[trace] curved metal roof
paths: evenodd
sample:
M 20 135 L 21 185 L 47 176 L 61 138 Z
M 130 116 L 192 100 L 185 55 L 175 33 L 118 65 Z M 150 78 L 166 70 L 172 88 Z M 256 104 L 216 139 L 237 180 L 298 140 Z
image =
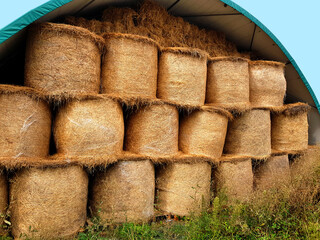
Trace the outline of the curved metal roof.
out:
M 266 28 L 261 22 L 240 6 L 230 0 L 155 0 L 168 9 L 171 14 L 183 17 L 188 21 L 201 26 L 214 29 L 225 33 L 228 39 L 235 42 L 239 49 L 254 51 L 262 58 L 268 60 L 275 60 L 285 62 L 286 66 L 287 91 L 286 102 L 304 101 L 314 107 L 309 117 L 311 143 L 315 143 L 320 142 L 320 105 L 311 87 L 295 61 L 290 54 L 273 33 Z M 0 30 L 0 72 L 6 79 L 6 83 L 17 83 L 22 76 L 18 74 L 8 72 L 8 64 L 15 64 L 23 68 L 23 61 L 21 51 L 24 51 L 25 35 L 26 31 L 25 27 L 34 22 L 54 21 L 62 17 L 69 15 L 75 15 L 79 16 L 101 11 L 108 6 L 112 5 L 121 6 L 129 6 L 136 5 L 139 0 L 51 0 L 27 13 L 4 28 Z

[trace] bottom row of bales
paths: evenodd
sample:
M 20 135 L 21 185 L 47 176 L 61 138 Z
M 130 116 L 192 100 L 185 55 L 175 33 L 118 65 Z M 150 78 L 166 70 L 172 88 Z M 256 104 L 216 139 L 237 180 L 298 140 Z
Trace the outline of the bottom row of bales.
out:
M 69 165 L 57 167 L 35 168 L 24 168 L 10 174 L 9 199 L 9 214 L 12 227 L 12 233 L 15 238 L 23 237 L 40 238 L 62 238 L 75 236 L 85 224 L 87 216 L 87 204 L 89 195 L 89 209 L 92 216 L 99 216 L 104 224 L 108 224 L 128 222 L 148 222 L 158 215 L 170 215 L 187 216 L 191 214 L 199 214 L 210 206 L 211 192 L 224 191 L 230 200 L 236 199 L 245 200 L 249 198 L 254 188 L 265 189 L 273 186 L 274 181 L 288 180 L 290 175 L 288 155 L 272 157 L 259 163 L 253 172 L 251 159 L 239 159 L 235 161 L 224 161 L 212 169 L 212 165 L 206 162 L 182 163 L 171 163 L 154 166 L 150 160 L 132 161 L 120 161 L 109 166 L 103 170 L 95 170 L 89 183 L 89 176 L 84 168 L 76 165 Z M 7 202 L 7 180 L 3 171 L 0 178 L 1 198 L 0 202 L 1 212 L 5 214 Z

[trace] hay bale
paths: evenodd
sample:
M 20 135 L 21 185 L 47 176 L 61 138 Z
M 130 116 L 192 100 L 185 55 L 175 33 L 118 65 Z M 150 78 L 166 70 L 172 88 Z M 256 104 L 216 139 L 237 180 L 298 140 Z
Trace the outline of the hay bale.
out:
M 215 173 L 216 186 L 218 192 L 222 192 L 227 195 L 229 201 L 238 200 L 243 201 L 248 200 L 253 190 L 253 180 L 252 163 L 250 158 L 237 161 L 229 161 L 221 162 L 217 169 Z
M 30 88 L 2 85 L 0 89 L 0 156 L 5 157 L 46 157 L 49 153 L 49 146 L 51 131 L 51 112 L 48 104 L 36 96 L 32 97 L 33 92 Z
M 5 225 L 4 221 L 6 217 L 7 210 L 8 204 L 8 182 L 6 176 L 6 174 L 2 168 L 0 171 L 0 235 L 5 234 L 6 232 L 6 228 L 3 226 Z
M 201 213 L 202 210 L 206 210 L 209 205 L 210 201 L 211 170 L 211 165 L 205 162 L 201 163 L 173 163 L 166 165 L 159 166 L 156 172 L 156 178 L 157 200 L 156 207 L 165 214 L 169 214 L 181 216 L 187 216 L 192 213 L 197 215 Z
M 289 164 L 288 155 L 284 155 L 280 156 L 274 156 L 258 164 L 254 171 L 254 176 L 255 188 L 261 190 L 265 190 L 274 187 L 280 187 L 284 184 L 287 184 L 290 179 L 290 171 Z
M 135 153 L 140 154 L 157 157 L 158 156 L 174 155 L 178 153 L 178 139 L 179 117 L 178 110 L 173 106 L 165 104 L 154 104 L 152 105 L 143 107 L 129 117 L 126 128 L 125 146 L 125 150 Z
M 69 155 L 109 155 L 121 153 L 123 148 L 124 128 L 124 123 L 122 109 L 120 104 L 110 99 L 89 99 L 78 101 L 75 100 L 68 103 L 60 109 L 57 115 L 54 126 L 54 137 L 58 154 L 59 153 Z
M 207 54 L 201 50 L 185 48 L 166 48 L 162 49 L 159 61 L 158 86 L 157 94 L 158 98 L 171 101 L 183 105 L 203 105 L 205 100 L 205 94 L 207 71 Z
M 226 154 L 232 154 L 236 155 L 247 156 L 264 157 L 271 154 L 271 131 L 270 110 L 259 110 L 255 109 L 244 113 L 229 123 L 224 150 Z
M 92 197 L 91 206 L 96 216 L 97 214 L 104 222 L 111 223 L 136 222 L 147 222 L 153 217 L 154 211 L 155 174 L 153 164 L 148 160 L 144 160 L 142 161 L 121 161 L 107 168 L 105 172 L 100 172 L 95 175 L 92 186 Z
M 279 106 L 283 105 L 283 102 L 286 91 L 286 80 L 284 74 L 284 69 L 285 65 L 283 63 L 270 61 L 251 61 L 249 65 L 250 83 L 250 101 L 252 105 L 265 107 L 266 106 Z
M 271 129 L 272 149 L 282 151 L 295 151 L 304 150 L 308 148 L 308 110 L 311 108 L 305 104 L 292 104 L 283 107 L 281 111 L 275 112 L 271 115 Z
M 248 59 L 241 58 L 237 57 L 217 57 L 209 59 L 208 68 L 208 75 L 206 93 L 206 103 L 215 103 L 229 105 L 237 104 L 241 103 L 248 104 L 249 102 L 249 80 Z
M 227 130 L 228 120 L 228 115 L 223 111 L 219 112 L 201 111 L 194 111 L 189 115 L 182 118 L 180 122 L 179 129 L 179 149 L 183 152 L 189 154 L 202 155 L 217 158 L 221 157 L 225 140 Z
M 138 96 L 145 97 L 156 98 L 158 59 L 158 46 L 156 42 L 148 38 L 136 35 L 113 33 L 108 33 L 104 35 L 106 47 L 106 53 L 104 54 L 102 66 L 102 93 L 109 93 L 121 96 L 138 97 Z
M 100 70 L 101 56 L 100 49 L 103 43 L 103 39 L 87 30 L 82 28 L 64 24 L 42 23 L 43 24 L 31 26 L 28 35 L 26 50 L 25 75 L 25 85 L 54 94 L 61 94 L 98 93 L 100 85 Z
M 51 168 L 32 168 L 19 170 L 15 175 L 11 181 L 10 190 L 10 206 L 12 229 L 12 233 L 15 238 L 24 237 L 43 239 L 52 239 L 71 238 L 75 236 L 80 229 L 85 224 L 86 218 L 86 212 L 88 188 L 88 175 L 80 166 L 70 166 L 69 167 Z

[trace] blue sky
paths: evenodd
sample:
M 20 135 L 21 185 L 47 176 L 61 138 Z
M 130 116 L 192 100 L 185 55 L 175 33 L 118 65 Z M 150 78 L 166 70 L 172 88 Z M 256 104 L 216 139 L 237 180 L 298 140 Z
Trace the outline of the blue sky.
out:
M 320 22 L 320 15 L 318 11 L 320 8 L 320 0 L 311 0 L 307 1 L 297 0 L 232 0 L 236 3 L 248 11 L 267 27 L 282 43 L 295 60 L 299 66 L 320 101 L 320 77 L 318 72 L 320 67 L 320 62 L 319 58 L 320 54 L 320 32 L 319 28 Z M 2 0 L 0 3 L 0 29 L 7 25 L 30 10 L 46 2 L 46 0 L 12 0 L 8 1 Z

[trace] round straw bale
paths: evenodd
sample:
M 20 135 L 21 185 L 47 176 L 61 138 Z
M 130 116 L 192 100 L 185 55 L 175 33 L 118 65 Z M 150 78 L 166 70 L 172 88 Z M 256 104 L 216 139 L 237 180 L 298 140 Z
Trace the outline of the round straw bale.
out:
M 179 129 L 179 149 L 183 152 L 189 154 L 202 155 L 217 158 L 221 157 L 225 140 L 227 129 L 228 121 L 228 117 L 218 112 L 199 111 L 195 111 L 187 116 L 185 116 L 181 119 Z
M 4 234 L 6 233 L 6 229 L 4 227 L 4 222 L 8 205 L 8 182 L 6 176 L 6 175 L 3 169 L 1 169 L 0 172 L 0 226 L 0 235 Z
M 174 155 L 178 153 L 178 139 L 179 117 L 178 110 L 173 106 L 165 104 L 155 104 L 143 107 L 129 117 L 127 123 L 125 143 L 125 149 L 131 152 L 151 156 L 157 156 Z
M 286 80 L 284 74 L 284 69 L 285 65 L 282 63 L 270 61 L 251 61 L 249 65 L 250 83 L 250 101 L 252 105 L 257 106 L 279 106 L 283 105 L 283 102 L 286 91 Z
M 208 68 L 208 74 L 206 94 L 206 102 L 209 103 L 229 104 L 249 103 L 249 80 L 248 59 L 237 57 L 217 57 L 209 59 Z
M 159 61 L 158 85 L 157 94 L 158 98 L 171 101 L 183 105 L 203 105 L 205 100 L 206 83 L 207 73 L 207 53 L 197 49 L 181 48 L 166 48 L 162 50 Z
M 103 43 L 103 39 L 86 29 L 79 27 L 63 24 L 43 23 L 40 25 L 35 25 L 29 30 L 26 51 L 25 76 L 25 85 L 54 94 L 59 94 L 98 93 L 100 86 L 100 68 L 101 56 L 100 47 Z
M 157 80 L 158 56 L 158 47 L 156 42 L 151 39 L 144 37 L 130 34 L 108 33 L 103 35 L 105 39 L 106 49 L 106 53 L 104 54 L 102 66 L 102 92 L 114 94 L 121 96 L 139 97 L 138 96 L 156 98 Z
M 18 157 L 22 156 L 33 157 L 46 157 L 49 153 L 49 146 L 51 131 L 51 112 L 48 104 L 42 100 L 31 97 L 28 92 L 30 89 L 22 87 L 16 87 L 12 86 L 5 90 L 2 88 L 0 91 L 0 156 L 7 157 Z
M 307 112 L 303 112 L 296 115 L 272 114 L 271 119 L 271 129 L 272 149 L 282 151 L 294 151 L 303 150 L 308 148 L 308 121 Z
M 160 166 L 156 173 L 157 202 L 156 207 L 166 214 L 169 214 L 181 216 L 187 216 L 191 214 L 199 214 L 209 206 L 210 200 L 211 170 L 211 164 L 204 162 L 202 163 L 173 163 Z
M 120 104 L 110 99 L 86 99 L 88 100 L 74 101 L 70 102 L 59 110 L 55 121 L 54 130 L 54 137 L 58 154 L 59 153 L 69 155 L 89 155 L 93 154 L 108 155 L 121 153 L 123 148 L 124 128 L 124 123 L 122 109 Z
M 225 146 L 224 149 L 225 153 L 230 154 L 245 156 L 265 157 L 267 155 L 271 154 L 271 131 L 270 110 L 252 110 L 242 114 L 237 118 L 230 122 L 227 133 Z
M 250 196 L 253 190 L 253 180 L 252 163 L 250 158 L 240 161 L 231 161 L 221 162 L 216 171 L 215 176 L 217 191 L 221 193 L 221 191 L 225 193 L 229 200 L 247 200 Z
M 104 221 L 111 223 L 136 222 L 147 222 L 153 217 L 154 211 L 155 174 L 153 164 L 148 160 L 141 161 L 121 161 L 111 166 L 104 172 L 98 172 L 94 178 L 92 186 L 91 206 L 95 213 Z
M 254 172 L 255 189 L 264 190 L 274 187 L 282 187 L 280 186 L 289 182 L 290 178 L 290 171 L 289 164 L 288 155 L 283 155 L 281 156 L 275 156 L 271 157 L 265 161 L 263 161 L 259 163 Z
M 70 166 L 69 167 L 51 168 L 38 168 L 23 169 L 17 172 L 11 181 L 10 190 L 10 206 L 12 229 L 12 233 L 15 238 L 19 238 L 21 236 L 25 236 L 29 238 L 50 239 L 58 239 L 71 237 L 75 236 L 81 227 L 85 224 L 86 218 L 86 214 L 88 187 L 88 175 L 80 166 Z

